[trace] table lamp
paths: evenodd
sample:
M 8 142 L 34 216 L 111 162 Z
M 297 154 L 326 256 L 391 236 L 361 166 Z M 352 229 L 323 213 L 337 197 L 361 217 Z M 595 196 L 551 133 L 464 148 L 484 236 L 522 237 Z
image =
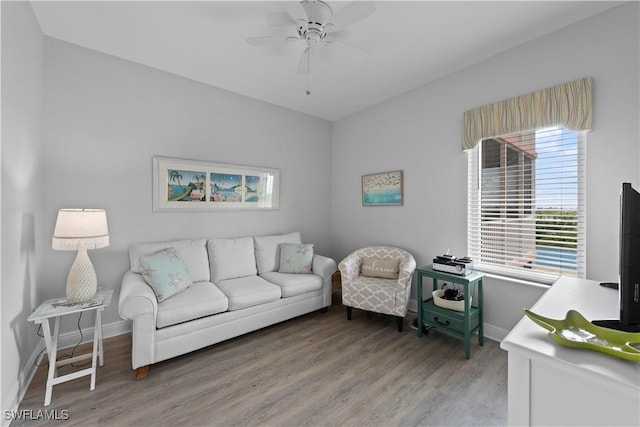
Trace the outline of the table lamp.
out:
M 77 255 L 68 275 L 66 286 L 66 293 L 68 302 L 80 302 L 90 300 L 95 296 L 97 288 L 97 279 L 95 271 L 86 250 L 106 247 L 110 244 L 105 209 L 59 209 L 57 219 L 52 240 L 52 249 L 57 250 L 77 250 Z

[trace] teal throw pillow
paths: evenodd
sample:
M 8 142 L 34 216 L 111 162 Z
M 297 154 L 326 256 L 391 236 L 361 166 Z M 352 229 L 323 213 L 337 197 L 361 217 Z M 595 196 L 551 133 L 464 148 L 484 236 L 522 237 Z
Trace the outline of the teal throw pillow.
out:
M 282 243 L 280 245 L 280 266 L 278 271 L 284 273 L 312 273 L 313 244 L 304 244 Z
M 147 256 L 141 256 L 139 259 L 142 270 L 142 275 L 145 280 L 153 290 L 158 301 L 161 302 L 186 289 L 192 284 L 185 263 L 175 248 L 168 248 Z

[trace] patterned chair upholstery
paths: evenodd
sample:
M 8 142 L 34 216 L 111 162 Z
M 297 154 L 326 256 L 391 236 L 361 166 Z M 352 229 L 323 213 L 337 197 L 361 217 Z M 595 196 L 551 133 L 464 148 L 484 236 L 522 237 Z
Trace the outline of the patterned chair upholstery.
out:
M 410 293 L 412 279 L 416 266 L 415 258 L 408 252 L 399 248 L 387 246 L 370 246 L 355 251 L 342 260 L 338 266 L 341 273 L 342 287 L 342 301 L 347 309 L 347 318 L 351 321 L 352 309 L 356 308 L 368 311 L 396 316 L 397 320 L 398 331 L 402 333 L 403 319 L 406 314 Z M 360 276 L 363 258 L 400 259 L 398 279 L 389 279 Z

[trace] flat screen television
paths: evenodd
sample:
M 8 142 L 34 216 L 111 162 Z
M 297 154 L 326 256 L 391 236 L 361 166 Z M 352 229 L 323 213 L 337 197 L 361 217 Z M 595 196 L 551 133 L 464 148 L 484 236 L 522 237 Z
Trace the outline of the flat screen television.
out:
M 619 320 L 598 320 L 591 322 L 599 326 L 631 332 L 640 332 L 640 193 L 633 189 L 630 183 L 623 183 L 620 195 L 620 226 L 619 283 L 618 287 L 620 308 Z

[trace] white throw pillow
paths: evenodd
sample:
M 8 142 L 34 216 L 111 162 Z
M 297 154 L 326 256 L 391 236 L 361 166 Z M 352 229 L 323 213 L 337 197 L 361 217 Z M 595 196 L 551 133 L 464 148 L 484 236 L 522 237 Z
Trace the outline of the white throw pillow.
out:
M 278 271 L 280 264 L 280 243 L 288 243 L 301 244 L 301 237 L 299 232 L 294 232 L 289 234 L 255 237 L 254 236 L 255 248 L 255 255 L 257 263 L 257 269 L 260 274 L 269 272 Z
M 211 240 L 207 243 L 211 273 L 211 280 L 215 283 L 225 280 L 235 278 L 253 275 L 257 275 L 256 260 L 254 250 L 253 237 L 245 237 L 247 238 L 229 239 L 217 239 Z

